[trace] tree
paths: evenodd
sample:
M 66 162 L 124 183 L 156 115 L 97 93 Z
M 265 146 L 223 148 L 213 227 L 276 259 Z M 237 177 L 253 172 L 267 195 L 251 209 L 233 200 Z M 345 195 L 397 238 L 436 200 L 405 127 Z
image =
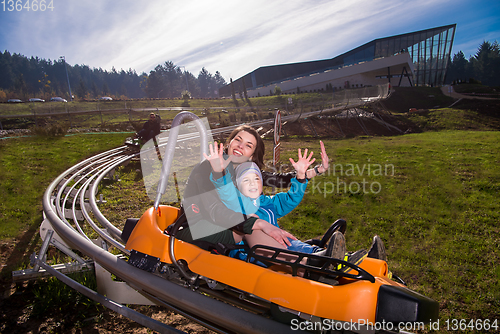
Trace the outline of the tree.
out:
M 218 96 L 218 89 L 226 85 L 226 81 L 225 80 L 221 75 L 219 71 L 216 71 L 214 76 L 213 79 L 215 83 L 215 85 L 217 92 L 217 98 Z
M 470 62 L 474 71 L 474 76 L 477 80 L 481 81 L 482 84 L 490 86 L 496 86 L 500 85 L 500 70 L 499 66 L 500 52 L 498 42 L 491 43 L 487 41 L 483 41 L 483 43 L 479 47 L 474 57 L 470 58 Z
M 152 98 L 162 97 L 173 98 L 178 98 L 183 90 L 188 89 L 193 97 L 217 97 L 219 88 L 227 84 L 218 70 L 213 76 L 204 67 L 198 78 L 186 71 L 182 71 L 180 67 L 169 61 L 156 66 L 149 74 L 143 73 L 139 75 L 132 69 L 118 71 L 114 66 L 110 72 L 97 67 L 92 69 L 85 65 L 70 65 L 61 59 L 51 60 L 40 59 L 36 57 L 28 58 L 22 55 L 5 51 L 0 53 L 0 88 L 9 96 L 24 97 L 32 94 L 36 95 L 41 94 L 47 97 L 57 95 L 62 96 L 68 93 L 68 85 L 66 71 L 68 72 L 70 86 L 75 88 L 75 93 L 81 97 L 83 87 L 86 95 L 90 92 L 95 98 L 101 95 L 120 95 L 133 98 L 141 98 L 145 96 Z
M 230 83 L 232 96 L 233 102 L 234 102 L 236 107 L 240 106 L 239 105 L 238 101 L 237 101 L 235 92 L 234 85 L 232 78 L 230 78 Z
M 159 98 L 165 87 L 164 88 L 163 78 L 162 74 L 163 70 L 161 65 L 157 65 L 154 70 L 151 71 L 147 80 L 147 84 L 145 90 L 146 93 L 149 98 Z
M 147 80 L 147 84 L 144 90 L 149 98 L 176 98 L 180 96 L 186 85 L 185 75 L 180 68 L 170 61 L 166 61 L 163 65 L 157 65 L 154 70 L 151 71 Z
M 80 79 L 80 81 L 76 92 L 78 97 L 79 95 L 80 99 L 82 99 L 86 98 L 87 92 L 87 88 L 83 80 L 84 79 Z
M 44 72 L 42 78 L 38 80 L 38 82 L 41 86 L 39 90 L 40 96 L 46 99 L 49 99 L 52 92 L 51 83 L 52 82 L 48 79 L 48 75 L 45 73 Z
M 448 69 L 446 82 L 451 83 L 459 81 L 468 81 L 471 79 L 475 79 L 485 85 L 492 86 L 500 86 L 500 48 L 497 41 L 491 43 L 485 40 L 479 47 L 475 55 L 468 60 L 465 57 L 462 51 L 460 51 L 454 55 Z
M 282 96 L 281 95 L 282 91 L 280 87 L 279 86 L 275 86 L 274 91 L 274 95 Z
M 452 57 L 453 59 L 449 66 L 447 76 L 447 82 L 454 82 L 459 80 L 466 81 L 470 77 L 470 73 L 469 64 L 462 51 L 460 51 Z
M 0 101 L 5 101 L 7 100 L 7 96 L 5 92 L 1 89 L 0 90 Z
M 182 77 L 183 79 L 183 74 L 180 68 L 171 61 L 167 61 L 164 63 L 162 75 L 164 76 L 164 87 L 166 93 L 166 97 L 170 98 L 174 98 L 179 97 L 181 93 L 185 84 L 183 84 Z
M 200 95 L 202 98 L 211 96 L 210 91 L 210 82 L 212 81 L 212 77 L 210 73 L 203 67 L 198 76 L 198 82 L 200 89 Z
M 245 81 L 246 80 L 242 80 L 243 90 L 244 95 L 246 103 L 250 106 L 252 106 L 251 100 L 249 99 L 246 86 Z
M 6 51 L 2 54 L 0 51 L 0 73 L 2 73 L 2 75 L 0 75 L 0 88 L 5 89 L 13 88 L 12 87 L 15 80 L 15 76 L 13 71 L 14 67 L 12 63 L 12 55 L 7 51 Z
M 96 84 L 93 80 L 91 86 L 91 90 L 93 98 L 97 98 L 99 96 L 99 92 Z
M 128 95 L 128 94 L 125 84 L 122 84 L 120 87 L 119 91 L 119 95 L 122 97 L 127 97 Z
M 186 90 L 188 87 L 191 94 L 191 97 L 199 97 L 200 95 L 200 89 L 199 87 L 197 78 L 192 74 L 189 72 L 185 72 L 184 76 L 187 76 L 187 86 Z M 185 77 L 184 80 L 185 82 Z
M 27 86 L 22 73 L 20 73 L 15 82 L 14 88 L 17 94 L 21 97 L 25 98 L 27 93 Z
M 109 95 L 109 88 L 106 82 L 103 83 L 103 87 L 102 89 L 103 95 Z

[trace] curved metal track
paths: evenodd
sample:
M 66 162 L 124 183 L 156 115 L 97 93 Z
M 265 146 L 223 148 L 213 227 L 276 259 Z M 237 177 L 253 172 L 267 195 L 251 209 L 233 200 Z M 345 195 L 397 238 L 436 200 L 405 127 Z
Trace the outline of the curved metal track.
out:
M 119 277 L 127 286 L 136 290 L 153 304 L 164 306 L 190 318 L 217 332 L 256 333 L 298 333 L 288 326 L 209 297 L 204 294 L 191 290 L 158 276 L 139 269 L 128 264 L 125 259 L 129 252 L 125 247 L 121 238 L 121 231 L 112 224 L 101 212 L 96 197 L 100 182 L 106 177 L 112 177 L 116 168 L 127 163 L 140 153 L 134 153 L 124 146 L 98 154 L 85 160 L 70 168 L 56 178 L 45 191 L 43 198 L 43 207 L 45 219 L 42 225 L 41 232 L 44 243 L 40 252 L 40 256 L 35 258 L 34 273 L 41 268 L 87 296 L 147 327 L 163 333 L 178 333 L 179 331 L 140 314 L 94 291 L 87 289 L 44 262 L 44 253 L 50 243 L 74 258 L 84 267 L 90 263 L 95 265 L 96 271 L 100 268 Z M 212 135 L 233 131 L 236 126 L 212 130 Z M 248 123 L 254 127 L 274 122 L 274 119 Z M 113 246 L 121 252 L 117 256 L 108 251 L 108 246 Z M 92 260 L 84 260 L 71 250 L 77 250 Z M 282 121 L 295 119 L 298 115 L 284 116 Z M 305 117 L 320 113 L 316 111 L 299 115 Z M 161 147 L 167 143 L 159 143 Z M 94 240 L 97 232 L 98 238 Z
M 183 287 L 157 276 L 129 265 L 123 258 L 130 253 L 125 248 L 121 239 L 121 231 L 111 224 L 100 211 L 96 197 L 99 183 L 107 176 L 111 176 L 115 168 L 126 163 L 138 153 L 132 153 L 125 147 L 120 147 L 92 157 L 68 169 L 53 181 L 46 191 L 43 198 L 43 206 L 46 222 L 50 222 L 49 231 L 54 230 L 56 240 L 61 239 L 60 244 L 65 244 L 71 249 L 75 249 L 92 259 L 95 265 L 101 267 L 115 275 L 145 296 L 155 304 L 165 306 L 190 318 L 213 330 L 220 332 L 259 333 L 282 333 L 291 332 L 290 327 L 274 321 L 229 305 Z M 79 291 L 111 308 L 140 323 L 161 332 L 179 332 L 172 328 L 148 319 L 121 305 L 95 292 L 90 292 L 80 287 Z M 53 274 L 68 285 L 75 284 L 65 276 L 44 263 L 43 259 L 37 259 L 37 265 Z M 120 250 L 121 255 L 115 255 L 107 251 L 110 244 Z M 88 235 L 96 232 L 99 236 L 99 243 Z

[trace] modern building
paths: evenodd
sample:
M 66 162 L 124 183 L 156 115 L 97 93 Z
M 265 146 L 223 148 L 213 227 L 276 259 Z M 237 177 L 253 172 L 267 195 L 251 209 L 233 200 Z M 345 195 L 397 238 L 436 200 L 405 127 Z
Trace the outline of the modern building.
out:
M 232 84 L 236 94 L 246 90 L 249 97 L 264 96 L 272 94 L 277 85 L 283 93 L 309 92 L 335 90 L 369 86 L 389 83 L 393 86 L 443 86 L 449 61 L 456 28 L 455 24 L 377 39 L 331 59 L 260 67 L 236 80 Z M 219 89 L 219 97 L 231 97 L 233 87 L 229 84 Z

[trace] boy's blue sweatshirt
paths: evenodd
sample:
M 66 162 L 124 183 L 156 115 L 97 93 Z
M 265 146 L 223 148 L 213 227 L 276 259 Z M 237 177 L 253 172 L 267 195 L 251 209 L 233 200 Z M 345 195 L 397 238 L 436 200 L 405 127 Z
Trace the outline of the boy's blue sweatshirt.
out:
M 301 201 L 304 195 L 308 182 L 306 178 L 303 183 L 294 178 L 291 181 L 291 186 L 288 192 L 281 192 L 271 196 L 261 194 L 258 199 L 252 199 L 241 194 L 237 189 L 233 182 L 229 173 L 227 173 L 216 181 L 211 174 L 210 178 L 217 190 L 220 198 L 227 207 L 233 211 L 242 213 L 247 215 L 256 214 L 259 218 L 279 227 L 277 219 L 291 212 Z

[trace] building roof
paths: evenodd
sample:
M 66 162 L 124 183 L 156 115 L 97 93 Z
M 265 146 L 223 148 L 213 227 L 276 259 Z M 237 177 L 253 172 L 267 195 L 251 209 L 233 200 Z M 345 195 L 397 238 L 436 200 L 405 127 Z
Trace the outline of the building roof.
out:
M 376 39 L 340 55 L 330 59 L 275 65 L 260 67 L 233 82 L 235 91 L 248 90 L 254 90 L 260 87 L 267 86 L 322 72 L 334 70 L 349 66 L 392 56 L 402 53 L 409 53 L 414 64 L 413 79 L 415 85 L 443 85 L 454 37 L 456 24 L 444 26 Z M 219 89 L 219 96 L 230 96 L 232 90 L 229 84 Z

